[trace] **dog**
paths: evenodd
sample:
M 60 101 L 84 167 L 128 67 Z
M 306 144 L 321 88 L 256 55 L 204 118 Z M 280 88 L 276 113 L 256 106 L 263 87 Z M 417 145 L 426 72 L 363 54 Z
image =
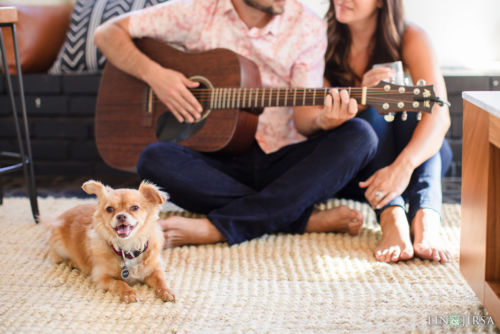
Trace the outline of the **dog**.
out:
M 120 296 L 122 301 L 130 303 L 138 301 L 138 295 L 129 284 L 136 282 L 144 282 L 155 290 L 156 295 L 164 301 L 175 301 L 175 294 L 167 287 L 163 262 L 160 255 L 163 247 L 164 238 L 160 227 L 157 223 L 160 207 L 168 198 L 167 194 L 161 191 L 153 184 L 143 181 L 137 189 L 113 189 L 97 181 L 89 180 L 82 185 L 84 192 L 97 195 L 97 204 L 80 205 L 68 210 L 52 221 L 42 220 L 49 229 L 49 255 L 58 263 L 65 262 L 89 275 L 97 286 Z

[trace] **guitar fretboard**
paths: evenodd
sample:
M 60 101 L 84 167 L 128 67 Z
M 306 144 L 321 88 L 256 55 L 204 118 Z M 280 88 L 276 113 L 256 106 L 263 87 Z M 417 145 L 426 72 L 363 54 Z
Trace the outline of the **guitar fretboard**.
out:
M 275 107 L 310 106 L 323 105 L 326 97 L 330 88 L 320 88 L 318 89 L 308 88 L 218 88 L 208 89 L 201 88 L 190 90 L 205 109 L 235 109 Z M 363 88 L 347 88 L 349 95 L 353 98 L 357 99 L 359 103 L 363 102 Z M 365 98 L 366 96 L 366 87 L 365 90 Z
M 240 88 L 197 88 L 190 90 L 205 110 L 226 109 L 245 109 L 249 112 L 258 114 L 266 107 L 322 106 L 328 93 L 331 88 Z M 431 112 L 432 106 L 431 102 L 435 101 L 432 86 L 406 86 L 394 85 L 381 81 L 376 87 L 353 87 L 337 88 L 347 90 L 350 97 L 355 99 L 359 105 L 369 105 L 374 107 L 381 113 L 408 111 L 413 112 Z M 150 89 L 148 95 L 153 96 Z

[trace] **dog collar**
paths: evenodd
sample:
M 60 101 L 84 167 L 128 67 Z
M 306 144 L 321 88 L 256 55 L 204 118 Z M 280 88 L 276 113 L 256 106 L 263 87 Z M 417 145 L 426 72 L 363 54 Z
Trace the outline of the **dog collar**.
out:
M 116 250 L 112 244 L 110 245 L 114 252 L 121 258 L 125 257 L 128 259 L 132 259 L 136 258 L 148 249 L 149 241 L 147 241 L 143 249 L 141 250 L 137 250 L 133 252 L 132 253 L 121 250 L 122 249 Z

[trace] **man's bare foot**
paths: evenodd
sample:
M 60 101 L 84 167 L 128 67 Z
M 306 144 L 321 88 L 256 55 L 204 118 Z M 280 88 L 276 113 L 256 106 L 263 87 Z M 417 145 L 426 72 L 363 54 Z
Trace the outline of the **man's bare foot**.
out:
M 414 237 L 414 250 L 416 255 L 421 258 L 426 259 L 433 260 L 437 262 L 446 263 L 452 261 L 452 256 L 444 247 L 440 234 L 440 222 L 441 220 L 439 215 L 436 211 L 429 209 L 419 209 L 417 212 L 413 220 L 412 225 L 411 232 Z
M 352 235 L 357 235 L 360 233 L 363 221 L 363 215 L 357 210 L 352 209 L 343 205 L 341 206 L 326 210 L 314 210 L 306 226 L 306 232 L 347 232 Z
M 382 239 L 375 250 L 375 257 L 377 261 L 390 262 L 396 262 L 402 260 L 406 260 L 410 259 L 414 256 L 414 252 L 410 238 L 409 227 L 405 211 L 400 206 L 394 206 L 386 209 L 380 214 L 380 223 L 382 231 Z
M 172 216 L 167 219 L 158 221 L 164 233 L 165 243 L 163 248 L 170 248 L 190 244 L 204 244 L 220 242 L 225 240 L 224 236 L 219 232 L 215 226 L 211 224 L 209 220 L 205 218 L 188 218 L 177 216 Z

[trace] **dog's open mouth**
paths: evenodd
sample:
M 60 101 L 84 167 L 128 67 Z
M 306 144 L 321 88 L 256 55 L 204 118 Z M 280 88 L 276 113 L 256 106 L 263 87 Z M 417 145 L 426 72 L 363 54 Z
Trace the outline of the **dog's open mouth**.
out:
M 125 223 L 119 223 L 114 229 L 119 237 L 124 238 L 129 236 L 131 232 L 131 231 L 136 227 Z

